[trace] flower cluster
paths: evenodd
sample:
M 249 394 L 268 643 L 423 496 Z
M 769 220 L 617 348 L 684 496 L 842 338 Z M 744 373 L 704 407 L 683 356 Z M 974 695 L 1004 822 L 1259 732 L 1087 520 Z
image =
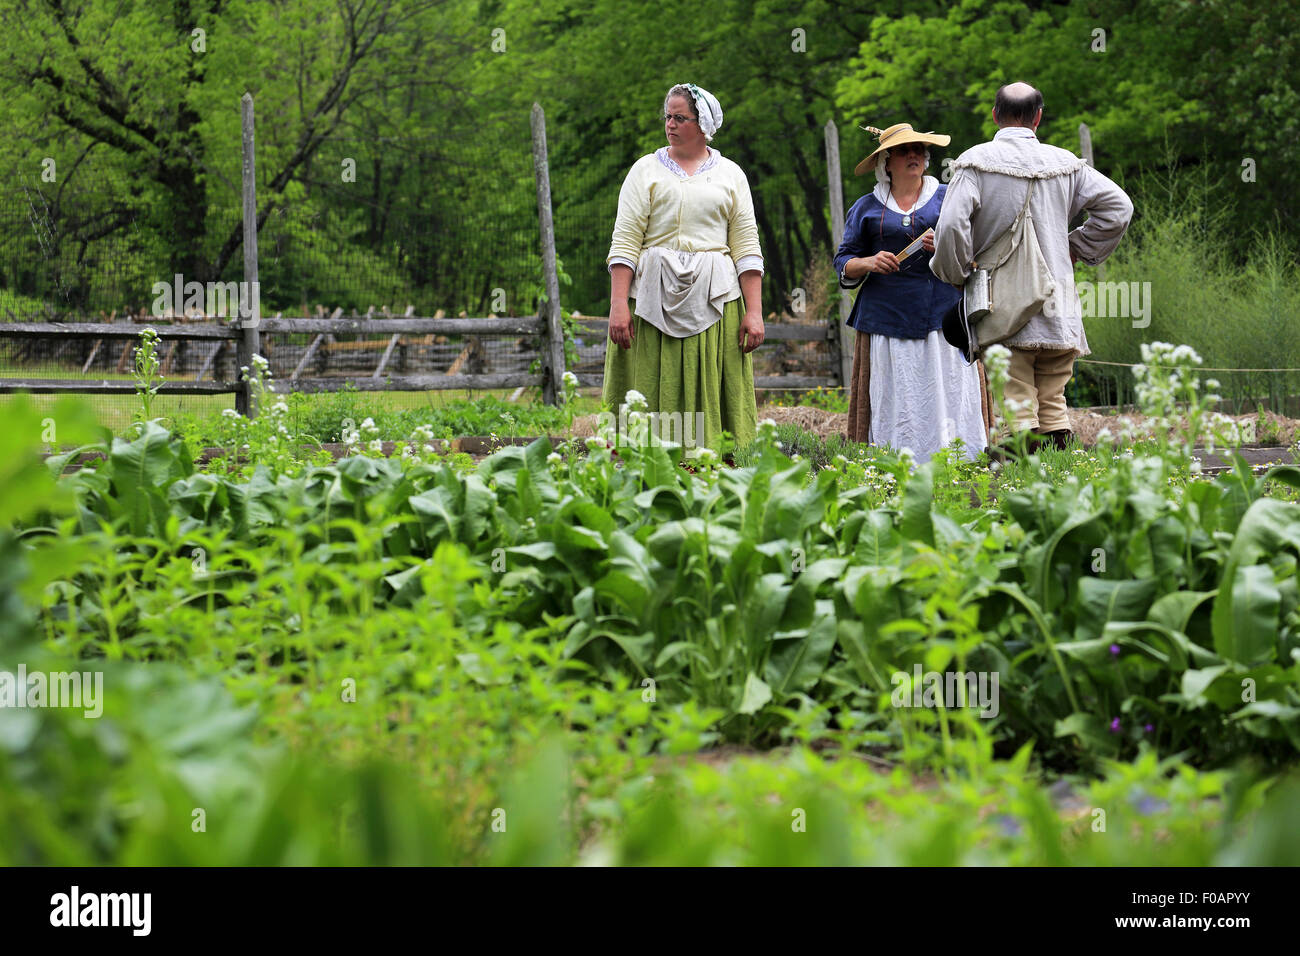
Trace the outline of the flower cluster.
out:
M 1136 429 L 1138 436 L 1152 437 L 1164 447 L 1168 447 L 1182 460 L 1188 460 L 1197 443 L 1204 442 L 1207 451 L 1213 453 L 1218 443 L 1235 446 L 1248 438 L 1234 420 L 1209 409 L 1222 398 L 1216 393 L 1220 383 L 1213 378 L 1205 381 L 1207 391 L 1203 393 L 1197 370 L 1202 363 L 1201 356 L 1190 346 L 1156 342 L 1141 344 L 1141 363 L 1133 367 L 1137 400 L 1148 420 Z M 1186 430 L 1168 445 L 1169 438 L 1178 428 L 1184 413 L 1186 417 Z
M 1005 346 L 994 345 L 983 351 L 982 357 L 990 393 L 1002 429 L 1009 429 L 1023 408 L 1019 401 L 1005 397 L 1005 388 L 1010 379 L 1009 375 L 1011 352 Z

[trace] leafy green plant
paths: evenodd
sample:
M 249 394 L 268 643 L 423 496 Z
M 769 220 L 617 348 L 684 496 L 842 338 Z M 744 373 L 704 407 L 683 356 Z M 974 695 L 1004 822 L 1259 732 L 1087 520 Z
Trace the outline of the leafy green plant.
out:
M 1232 841 L 1208 835 L 1239 812 L 1197 799 L 1222 792 L 1215 770 L 1247 751 L 1273 770 L 1295 761 L 1300 727 L 1300 506 L 1265 492 L 1300 486 L 1300 470 L 1288 465 L 1258 477 L 1242 463 L 1210 481 L 1191 473 L 1188 437 L 1157 427 L 1137 447 L 1029 454 L 978 486 L 979 468 L 942 452 L 923 467 L 881 450 L 822 442 L 767 422 L 733 468 L 707 452 L 687 472 L 680 446 L 537 442 L 505 448 L 471 468 L 425 454 L 385 456 L 369 448 L 376 423 L 356 426 L 359 453 L 337 462 L 306 462 L 279 454 L 277 402 L 268 394 L 262 418 L 244 425 L 246 465 L 196 472 L 187 446 L 155 421 L 101 446 L 106 458 L 57 479 L 75 452 L 64 452 L 30 474 L 48 487 L 12 514 L 0 581 L 40 568 L 32 586 L 9 586 L 10 627 L 37 634 L 49 659 L 103 662 L 128 687 L 140 662 L 155 666 L 162 701 L 188 680 L 215 710 L 201 720 L 239 727 L 195 759 L 220 761 L 271 820 L 302 812 L 310 861 L 650 861 L 645 833 L 680 833 L 683 859 L 713 861 L 1132 862 L 1131 852 L 1072 829 L 1035 782 L 1007 788 L 1030 773 L 1092 780 L 1147 853 L 1157 854 L 1161 827 L 1199 834 L 1163 859 L 1208 863 Z M 0 823 L 28 812 L 37 793 L 83 793 L 116 833 L 80 851 L 42 835 L 14 843 L 16 860 L 278 861 L 281 843 L 195 850 L 177 842 L 181 808 L 236 798 L 194 789 L 188 756 L 163 747 L 133 706 L 116 697 L 116 727 L 150 771 L 131 779 L 107 762 L 80 782 L 33 763 L 80 732 L 51 715 L 38 750 L 10 747 L 16 783 Z M 945 780 L 941 835 L 909 824 L 893 843 L 837 797 L 860 785 L 845 757 L 865 752 Z M 316 775 L 282 754 L 311 759 L 313 741 L 327 741 L 346 794 L 373 792 L 384 813 L 452 821 L 403 856 L 355 831 L 353 806 L 329 809 Z M 1188 353 L 1157 346 L 1142 386 L 1150 410 L 1213 426 Z M 534 820 L 514 848 L 485 841 L 482 821 L 534 773 L 572 822 L 558 830 Z M 790 777 L 773 756 L 710 781 L 685 771 L 664 777 L 663 762 L 722 745 L 747 748 L 795 747 L 801 769 Z M 997 706 L 980 714 L 969 697 L 899 706 L 916 672 L 997 675 Z M 718 787 L 737 799 L 778 782 L 793 804 L 780 815 L 760 810 L 708 837 L 694 822 L 712 820 Z M 792 809 L 807 805 L 843 823 L 844 850 L 784 843 Z M 392 784 L 360 754 L 405 769 L 438 798 L 431 804 Z M 128 815 L 110 796 L 128 790 L 158 812 Z M 887 789 L 868 791 L 898 815 L 915 807 Z M 1148 802 L 1186 805 L 1143 821 Z M 331 851 L 319 835 L 342 828 L 346 839 Z M 660 800 L 683 800 L 687 818 L 663 811 Z M 796 462 L 782 446 L 786 436 L 809 453 Z M 662 777 L 666 798 L 636 782 Z M 264 759 L 285 764 L 284 778 L 266 773 Z

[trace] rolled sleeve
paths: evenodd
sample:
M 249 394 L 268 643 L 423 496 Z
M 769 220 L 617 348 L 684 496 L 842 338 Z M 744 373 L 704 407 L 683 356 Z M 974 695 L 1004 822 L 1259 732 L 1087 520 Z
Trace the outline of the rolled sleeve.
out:
M 742 268 L 742 263 L 753 258 L 759 258 L 761 266 L 762 257 L 751 191 L 746 177 L 741 171 L 735 186 L 736 195 L 728 222 L 727 243 L 730 254 L 736 264 L 738 274 L 753 268 L 753 265 Z
M 969 274 L 973 251 L 971 217 L 979 207 L 980 198 L 977 178 L 970 172 L 962 168 L 956 172 L 947 188 L 935 232 L 935 249 L 930 265 L 931 272 L 942 281 L 954 286 L 962 286 Z
M 844 274 L 844 268 L 848 261 L 854 258 L 870 255 L 870 250 L 864 245 L 862 232 L 863 210 L 861 200 L 850 209 L 846 222 L 844 235 L 833 261 L 840 288 L 845 289 L 855 289 L 865 281 L 868 273 L 856 279 L 849 279 Z
M 758 255 L 747 255 L 736 260 L 736 268 L 738 274 L 743 274 L 748 271 L 758 271 L 760 275 L 764 273 L 764 261 L 762 257 Z

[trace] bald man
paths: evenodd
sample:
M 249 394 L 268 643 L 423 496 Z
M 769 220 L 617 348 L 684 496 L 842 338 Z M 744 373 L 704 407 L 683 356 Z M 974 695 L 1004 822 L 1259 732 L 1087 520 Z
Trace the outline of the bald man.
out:
M 953 173 L 937 225 L 931 269 L 944 282 L 963 285 L 975 260 L 1011 226 L 1025 202 L 1031 181 L 1038 181 L 1029 206 L 1037 241 L 1056 283 L 1056 295 L 1014 335 L 1002 343 L 1011 350 L 1010 376 L 1005 396 L 1020 403 L 1013 429 L 1031 429 L 1030 448 L 1046 442 L 1063 449 L 1072 438 L 1064 390 L 1073 373 L 1074 360 L 1089 353 L 1073 272 L 1074 261 L 1098 265 L 1113 252 L 1129 225 L 1134 210 L 1128 195 L 1113 182 L 1067 150 L 1040 143 L 1035 132 L 1042 118 L 1043 96 L 1026 83 L 1012 83 L 998 90 L 992 112 L 999 129 L 992 141 L 967 149 L 951 165 Z M 1085 211 L 1089 219 L 1071 232 L 1069 222 Z

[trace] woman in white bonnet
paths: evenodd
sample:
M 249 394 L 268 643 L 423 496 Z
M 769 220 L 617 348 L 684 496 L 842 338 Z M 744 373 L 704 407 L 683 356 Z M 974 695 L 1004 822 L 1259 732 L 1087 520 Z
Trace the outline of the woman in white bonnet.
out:
M 606 404 L 617 410 L 631 389 L 644 395 L 649 411 L 666 413 L 659 421 L 676 421 L 672 413 L 681 412 L 683 438 L 671 437 L 688 448 L 711 447 L 724 429 L 741 448 L 755 438 L 756 416 L 752 353 L 765 339 L 760 296 L 763 262 L 748 181 L 740 167 L 709 145 L 723 121 L 723 111 L 714 95 L 692 84 L 677 84 L 669 90 L 663 105 L 667 145 L 637 160 L 623 183 L 607 264 L 611 275 L 610 323 L 603 396 Z

